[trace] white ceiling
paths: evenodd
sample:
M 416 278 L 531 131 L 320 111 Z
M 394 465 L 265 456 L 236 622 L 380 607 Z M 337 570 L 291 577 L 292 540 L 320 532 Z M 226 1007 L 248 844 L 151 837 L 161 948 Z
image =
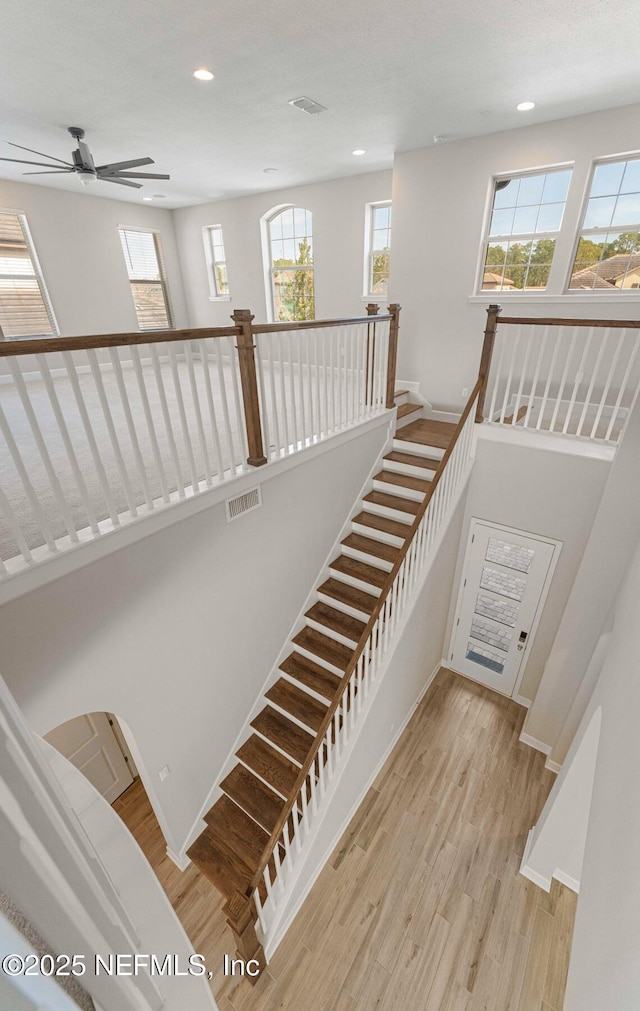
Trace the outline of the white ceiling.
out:
M 162 206 L 173 207 L 391 167 L 394 151 L 427 146 L 438 133 L 452 138 L 476 135 L 640 101 L 640 19 L 637 0 L 452 0 L 110 0 L 2 0 L 0 19 L 0 155 L 22 156 L 3 142 L 10 140 L 68 160 L 74 143 L 64 130 L 71 124 L 84 127 L 97 164 L 150 155 L 157 171 L 171 173 L 170 183 L 149 183 L 139 192 L 97 181 L 90 193 L 140 202 L 144 194 L 165 193 Z M 28 168 L 0 161 L 0 177 L 77 190 L 81 184 L 75 176 L 21 176 Z M 305 95 L 328 108 L 313 118 L 291 107 L 287 101 Z M 193 80 L 192 71 L 201 65 L 215 71 L 216 79 L 207 85 Z M 537 102 L 534 112 L 516 113 L 515 105 L 526 98 Z M 353 148 L 366 148 L 365 157 L 353 157 Z M 264 167 L 278 168 L 277 174 L 263 174 Z

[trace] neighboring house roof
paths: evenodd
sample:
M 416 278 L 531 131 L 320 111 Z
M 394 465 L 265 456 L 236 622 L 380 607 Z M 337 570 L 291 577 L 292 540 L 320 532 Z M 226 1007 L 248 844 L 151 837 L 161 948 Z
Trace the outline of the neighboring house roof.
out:
M 615 255 L 594 265 L 581 270 L 572 275 L 570 288 L 583 287 L 610 288 L 615 286 L 615 281 L 632 271 L 640 267 L 640 254 L 622 254 Z
M 503 287 L 511 287 L 515 288 L 514 282 L 510 279 L 506 277 L 503 278 L 501 275 L 487 271 L 485 271 L 483 277 L 483 288 L 492 284 L 499 285 Z

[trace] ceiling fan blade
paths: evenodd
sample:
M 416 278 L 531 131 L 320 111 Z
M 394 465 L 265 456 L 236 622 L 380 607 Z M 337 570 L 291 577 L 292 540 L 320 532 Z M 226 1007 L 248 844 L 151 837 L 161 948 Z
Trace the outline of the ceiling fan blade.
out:
M 142 188 L 142 184 L 137 183 L 115 177 L 98 175 L 99 180 L 137 188 Z
M 123 170 L 140 166 L 154 164 L 153 159 L 147 157 L 145 158 L 137 159 L 102 165 L 95 168 L 100 173 L 105 175 L 114 173 Z
M 13 142 L 8 142 L 10 145 L 29 152 L 33 153 L 49 158 L 54 161 L 60 162 L 65 165 L 73 167 L 69 162 L 47 154 L 17 144 Z
M 2 160 L 22 164 L 34 165 L 43 167 L 48 168 L 52 168 L 51 163 L 44 163 L 20 159 L 16 159 L 4 157 L 0 157 L 0 160 Z M 69 170 L 73 170 L 73 166 L 69 166 Z
M 46 171 L 41 171 L 22 173 L 26 176 L 31 175 L 56 174 L 65 174 L 72 173 L 74 169 L 68 168 L 62 168 L 58 169 L 53 169 Z
M 167 180 L 171 177 L 167 174 L 146 173 L 132 172 L 119 172 L 117 173 L 109 174 L 104 178 L 121 178 L 132 179 L 136 178 L 151 179 L 163 179 Z

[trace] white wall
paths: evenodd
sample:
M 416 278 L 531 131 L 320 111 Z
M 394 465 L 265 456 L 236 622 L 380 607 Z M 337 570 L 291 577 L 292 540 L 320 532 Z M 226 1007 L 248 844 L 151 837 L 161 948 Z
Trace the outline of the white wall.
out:
M 250 308 L 258 323 L 267 319 L 260 225 L 260 218 L 277 205 L 293 204 L 307 208 L 313 212 L 313 237 L 315 280 L 316 319 L 364 314 L 363 285 L 365 203 L 391 199 L 391 172 L 373 173 L 180 209 L 173 212 L 182 265 L 190 324 L 197 327 L 229 325 L 229 317 L 235 308 Z M 203 227 L 212 225 L 222 225 L 227 264 L 231 301 L 211 301 L 203 243 Z
M 172 212 L 156 207 L 93 196 L 79 188 L 78 194 L 52 188 L 0 180 L 0 208 L 21 211 L 25 213 L 60 330 L 62 336 L 138 331 L 138 327 L 118 229 L 119 225 L 148 228 L 159 231 L 167 271 L 168 285 L 177 327 L 185 327 L 187 319 L 173 223 Z
M 562 546 L 554 576 L 518 694 L 533 700 L 584 550 L 610 467 L 607 461 L 513 444 L 509 438 L 498 441 L 486 439 L 480 430 L 477 447 L 476 461 L 471 477 L 456 573 L 455 589 L 447 629 L 448 645 L 470 521 L 473 517 L 561 541 Z
M 0 636 L 3 674 L 30 724 L 40 736 L 75 715 L 96 711 L 113 712 L 133 737 L 134 756 L 172 850 L 178 854 L 215 779 L 287 637 L 291 627 L 371 469 L 386 440 L 388 426 L 383 418 L 380 426 L 310 459 L 263 483 L 263 506 L 227 525 L 224 504 L 207 509 L 3 606 L 0 612 Z M 172 771 L 168 779 L 160 783 L 159 772 L 167 764 Z
M 563 735 L 565 751 L 561 751 L 555 747 L 601 636 L 629 562 L 631 551 L 640 535 L 640 469 L 637 464 L 640 445 L 640 400 L 630 415 L 626 433 L 614 460 L 589 536 L 589 540 L 553 645 L 535 702 L 527 716 L 524 729 L 528 734 L 553 746 L 552 759 L 561 763 L 566 754 L 567 734 Z
M 640 107 L 636 105 L 395 154 L 393 177 L 393 202 L 394 224 L 390 297 L 403 305 L 398 375 L 422 383 L 421 392 L 437 407 L 462 409 L 462 387 L 473 388 L 477 375 L 488 303 L 499 302 L 514 315 L 532 315 L 637 318 L 640 296 L 562 295 L 593 158 L 638 150 L 637 123 Z M 470 302 L 474 289 L 485 210 L 492 175 L 568 163 L 574 166 L 562 233 L 558 241 L 549 293 L 528 295 L 494 292 Z

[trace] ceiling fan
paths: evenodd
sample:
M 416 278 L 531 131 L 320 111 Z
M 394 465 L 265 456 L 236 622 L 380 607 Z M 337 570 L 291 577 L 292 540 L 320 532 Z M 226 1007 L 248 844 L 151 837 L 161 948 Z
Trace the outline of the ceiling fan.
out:
M 72 162 L 68 162 L 53 156 L 10 142 L 11 146 L 48 158 L 50 162 L 45 163 L 12 158 L 0 157 L 1 160 L 30 165 L 42 166 L 48 171 L 25 172 L 24 175 L 37 175 L 75 173 L 79 176 L 81 183 L 86 186 L 93 183 L 96 179 L 136 188 L 141 188 L 142 184 L 131 180 L 138 179 L 170 179 L 170 175 L 164 174 L 126 171 L 142 166 L 154 164 L 154 160 L 148 157 L 96 166 L 88 146 L 83 140 L 85 133 L 84 129 L 72 126 L 67 130 L 77 142 L 77 149 L 72 152 Z M 50 163 L 59 163 L 60 167 Z

